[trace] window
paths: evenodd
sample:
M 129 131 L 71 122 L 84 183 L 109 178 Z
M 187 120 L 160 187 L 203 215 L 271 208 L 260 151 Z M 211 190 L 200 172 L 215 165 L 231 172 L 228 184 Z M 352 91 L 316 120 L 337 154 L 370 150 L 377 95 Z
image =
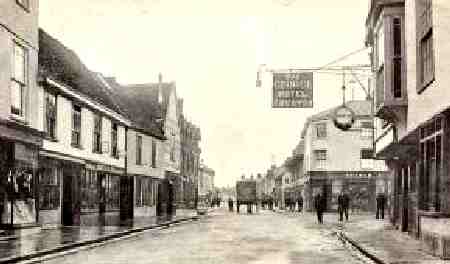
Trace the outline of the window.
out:
M 56 161 L 48 159 L 44 159 L 40 161 L 41 169 L 39 175 L 39 208 L 42 210 L 54 210 L 60 208 L 60 180 L 62 169 Z
M 137 135 L 136 140 L 136 164 L 138 165 L 142 165 L 142 136 Z
M 11 113 L 17 116 L 24 116 L 24 108 L 23 104 L 24 100 L 24 92 L 27 82 L 27 77 L 26 79 L 27 71 L 27 52 L 25 48 L 15 42 L 13 51 L 14 55 L 13 56 L 13 75 L 11 79 Z
M 81 190 L 81 209 L 84 211 L 91 211 L 99 209 L 99 197 L 98 192 L 99 194 L 98 177 L 96 170 L 86 169 L 81 176 L 80 186 Z
M 324 169 L 326 168 L 327 156 L 327 151 L 325 150 L 315 150 L 314 152 L 315 156 L 316 168 L 320 169 Z
M 149 177 L 142 176 L 138 176 L 137 178 L 136 176 L 136 190 L 135 205 L 138 207 L 147 206 L 151 206 L 155 205 L 154 194 L 154 181 Z
M 170 155 L 170 159 L 173 163 L 175 160 L 175 138 L 173 138 L 171 144 Z
M 419 91 L 423 90 L 429 83 L 433 81 L 434 77 L 434 58 L 433 41 L 432 18 L 432 0 L 422 0 L 420 5 L 418 9 L 419 15 L 419 37 L 418 41 L 419 49 L 419 56 L 420 78 L 420 82 L 418 86 Z
M 423 210 L 440 211 L 441 176 L 443 172 L 442 156 L 443 150 L 443 122 L 445 122 L 442 117 L 438 117 L 420 128 L 419 159 L 419 187 L 421 191 L 420 202 L 420 208 Z
M 56 95 L 48 91 L 45 91 L 45 96 L 44 94 L 45 100 L 45 131 L 48 137 L 52 139 L 56 139 L 56 116 L 57 112 L 56 101 Z
M 71 142 L 72 146 L 79 148 L 81 147 L 81 107 L 76 105 L 72 105 L 72 140 Z
M 327 136 L 327 130 L 326 123 L 318 123 L 320 124 L 316 124 L 316 132 L 317 138 L 326 138 Z
M 157 144 L 156 140 L 152 139 L 152 167 L 155 168 L 156 168 L 157 164 L 156 165 L 157 149 Z
M 120 208 L 120 176 L 119 176 L 107 174 L 104 176 L 105 184 L 105 196 L 106 210 L 116 210 Z
M 97 115 L 95 115 L 94 118 L 94 137 L 93 148 L 93 152 L 97 153 L 101 153 L 102 152 L 101 143 L 101 137 L 102 125 L 102 121 L 101 116 Z
M 360 154 L 361 164 L 361 168 L 364 169 L 372 169 L 374 160 L 373 159 L 373 150 L 371 149 L 362 149 Z
M 373 130 L 373 123 L 369 121 L 364 121 L 362 122 L 361 123 L 361 138 L 366 139 L 370 139 L 372 138 Z
M 392 87 L 393 91 L 392 91 L 394 98 L 401 98 L 402 96 L 402 38 L 402 26 L 400 18 L 393 18 L 393 56 L 393 72 L 392 70 L 393 78 L 392 77 L 393 82 Z
M 29 5 L 29 0 L 16 0 L 16 3 L 26 10 L 29 10 L 30 6 Z
M 118 158 L 117 140 L 117 136 L 118 128 L 117 124 L 112 124 L 111 133 L 111 153 L 112 157 L 117 158 Z

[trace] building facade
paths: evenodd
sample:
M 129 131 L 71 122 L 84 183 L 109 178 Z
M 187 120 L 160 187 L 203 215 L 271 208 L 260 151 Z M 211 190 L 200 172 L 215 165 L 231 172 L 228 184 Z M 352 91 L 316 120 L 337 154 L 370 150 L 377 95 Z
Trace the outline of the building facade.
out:
M 198 193 L 199 197 L 206 197 L 214 192 L 215 188 L 214 186 L 215 171 L 212 169 L 204 165 L 201 165 L 199 170 L 198 189 Z
M 430 251 L 439 256 L 448 258 L 450 254 L 447 247 L 450 210 L 448 148 L 450 94 L 444 85 L 450 81 L 447 72 L 448 66 L 446 60 L 450 54 L 450 49 L 446 44 L 450 35 L 445 28 L 449 21 L 450 2 L 435 0 L 405 0 L 403 1 L 372 1 L 366 23 L 367 33 L 366 43 L 372 50 L 373 83 L 376 88 L 376 106 L 375 111 L 377 116 L 375 146 L 377 158 L 385 159 L 389 167 L 390 179 L 391 222 L 403 231 L 414 234 L 424 241 Z
M 180 169 L 183 181 L 183 185 L 182 189 L 184 190 L 182 198 L 182 203 L 188 208 L 195 208 L 197 193 L 197 181 L 199 174 L 199 170 L 201 150 L 199 145 L 201 138 L 200 128 L 197 127 L 186 119 L 183 113 L 183 101 L 179 100 L 179 107 L 182 114 L 181 115 L 179 120 L 181 147 L 181 152 L 180 156 L 181 164 L 181 169 Z
M 375 198 L 377 193 L 384 191 L 386 173 L 387 169 L 383 161 L 377 161 L 373 159 L 372 125 L 373 121 L 371 101 L 351 101 L 346 103 L 346 106 L 353 110 L 355 114 L 354 118 L 355 122 L 349 131 L 343 131 L 335 127 L 333 120 L 336 107 L 319 113 L 308 118 L 302 132 L 302 137 L 304 141 L 304 164 L 305 188 L 304 192 L 306 209 L 313 209 L 313 198 L 319 191 L 326 197 L 326 210 L 337 210 L 337 196 L 343 190 L 347 191 L 351 199 L 351 205 L 354 210 L 375 210 Z
M 36 187 L 38 179 L 38 152 L 43 139 L 42 126 L 37 119 L 38 107 L 38 99 L 37 82 L 39 41 L 38 36 L 38 22 L 39 6 L 38 1 L 10 1 L 0 2 L 0 63 L 1 67 L 0 78 L 0 225 L 6 225 L 11 226 L 36 224 L 38 220 L 38 193 Z
M 39 152 L 38 203 L 39 209 L 39 223 L 46 224 L 79 225 L 118 224 L 121 206 L 120 190 L 124 189 L 126 129 L 131 123 L 116 105 L 93 73 L 88 70 L 75 53 L 42 30 L 39 30 L 39 82 L 37 87 L 38 111 L 37 119 L 45 134 L 43 145 Z

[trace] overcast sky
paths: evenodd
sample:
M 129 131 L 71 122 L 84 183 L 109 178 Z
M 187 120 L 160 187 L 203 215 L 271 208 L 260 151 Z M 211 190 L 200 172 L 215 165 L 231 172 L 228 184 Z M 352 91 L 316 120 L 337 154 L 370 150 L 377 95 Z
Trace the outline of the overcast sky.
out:
M 216 170 L 216 186 L 233 185 L 243 172 L 247 175 L 266 172 L 273 160 L 278 166 L 289 156 L 300 139 L 300 133 L 307 116 L 341 103 L 342 75 L 318 73 L 314 75 L 314 109 L 271 109 L 271 98 L 270 73 L 265 73 L 263 88 L 255 87 L 256 72 L 259 64 L 265 63 L 269 69 L 314 67 L 321 66 L 350 52 L 364 47 L 365 19 L 368 9 L 367 0 L 186 0 L 80 0 L 74 1 L 46 0 L 40 2 L 40 26 L 68 47 L 74 50 L 91 70 L 101 72 L 107 76 L 115 76 L 122 83 L 157 82 L 158 72 L 162 72 L 164 81 L 176 81 L 178 95 L 185 99 L 185 115 L 193 122 L 200 126 L 202 134 L 202 157 L 207 165 Z M 341 64 L 368 63 L 368 52 L 362 52 Z M 352 89 L 356 100 L 364 97 L 356 84 L 350 84 L 347 98 L 351 98 Z

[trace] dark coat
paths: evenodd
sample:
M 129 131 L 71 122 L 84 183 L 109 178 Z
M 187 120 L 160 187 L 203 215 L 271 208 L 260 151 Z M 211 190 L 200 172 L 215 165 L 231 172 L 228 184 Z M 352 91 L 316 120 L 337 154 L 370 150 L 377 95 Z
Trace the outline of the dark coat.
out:
M 319 194 L 315 196 L 314 203 L 316 211 L 321 212 L 323 212 L 325 209 L 325 197 L 320 194 Z

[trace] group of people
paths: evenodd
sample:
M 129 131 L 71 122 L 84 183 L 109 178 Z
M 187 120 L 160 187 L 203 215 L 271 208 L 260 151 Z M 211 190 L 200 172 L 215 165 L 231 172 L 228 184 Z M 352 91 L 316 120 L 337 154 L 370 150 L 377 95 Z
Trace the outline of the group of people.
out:
M 296 200 L 296 201 L 290 198 L 286 198 L 285 201 L 285 205 L 288 210 L 294 212 L 295 210 L 296 204 L 298 212 L 302 212 L 303 210 L 303 197 L 300 195 L 299 195 Z

